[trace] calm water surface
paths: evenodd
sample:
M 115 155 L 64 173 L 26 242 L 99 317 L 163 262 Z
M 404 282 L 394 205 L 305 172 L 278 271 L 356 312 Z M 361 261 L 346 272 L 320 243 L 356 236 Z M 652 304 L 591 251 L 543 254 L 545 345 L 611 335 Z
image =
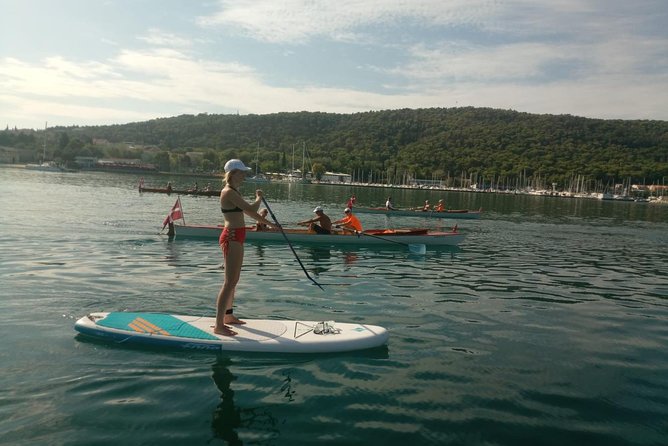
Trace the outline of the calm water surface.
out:
M 270 205 L 284 224 L 308 218 L 318 203 L 337 219 L 350 192 L 356 192 L 359 205 L 380 205 L 390 193 L 397 204 L 407 206 L 444 197 L 451 208 L 485 208 L 483 220 L 457 222 L 468 237 L 459 248 L 428 250 L 427 256 L 416 256 L 403 249 L 296 247 L 311 274 L 326 287 L 324 293 L 307 280 L 284 244 L 248 245 L 235 311 L 244 317 L 355 321 L 385 326 L 392 332 L 387 348 L 337 355 L 220 354 L 142 349 L 95 342 L 75 336 L 73 322 L 90 311 L 151 311 L 211 315 L 222 278 L 222 255 L 214 242 L 168 239 L 159 233 L 160 224 L 176 197 L 136 193 L 137 176 L 99 173 L 53 174 L 0 167 L 0 311 L 2 374 L 0 393 L 0 444 L 97 444 L 236 444 L 259 445 L 307 444 L 562 445 L 662 445 L 668 443 L 668 206 L 481 194 L 448 193 L 281 184 L 264 186 Z M 182 197 L 188 223 L 221 222 L 216 198 Z M 360 215 L 366 227 L 453 226 L 456 222 Z M 146 177 L 147 185 L 165 185 L 168 177 Z M 250 198 L 255 186 L 246 184 L 243 192 Z M 178 187 L 192 179 L 170 178 Z

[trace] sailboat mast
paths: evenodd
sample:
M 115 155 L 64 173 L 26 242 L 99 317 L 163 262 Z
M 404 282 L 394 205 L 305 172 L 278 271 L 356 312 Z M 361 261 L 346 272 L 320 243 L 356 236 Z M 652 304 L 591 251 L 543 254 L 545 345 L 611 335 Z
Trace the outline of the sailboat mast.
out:
M 46 160 L 46 133 L 48 125 L 48 121 L 46 121 L 45 124 L 45 129 L 43 145 L 43 155 L 42 162 L 45 162 Z
M 259 140 L 257 143 L 256 153 L 255 168 L 255 177 L 257 177 L 258 173 L 259 155 Z

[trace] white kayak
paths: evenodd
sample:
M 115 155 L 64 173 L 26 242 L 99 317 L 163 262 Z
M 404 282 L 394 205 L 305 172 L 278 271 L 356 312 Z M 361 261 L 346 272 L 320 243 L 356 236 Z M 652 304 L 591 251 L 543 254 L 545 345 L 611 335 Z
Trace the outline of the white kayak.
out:
M 238 333 L 234 336 L 226 336 L 215 334 L 212 328 L 216 319 L 209 317 L 176 315 L 163 313 L 99 312 L 84 316 L 75 323 L 75 329 L 82 334 L 119 343 L 132 343 L 200 350 L 289 353 L 319 353 L 352 351 L 377 347 L 386 344 L 389 337 L 388 331 L 382 327 L 371 325 L 352 323 L 341 323 L 330 321 L 305 321 L 244 319 L 247 324 L 230 326 Z

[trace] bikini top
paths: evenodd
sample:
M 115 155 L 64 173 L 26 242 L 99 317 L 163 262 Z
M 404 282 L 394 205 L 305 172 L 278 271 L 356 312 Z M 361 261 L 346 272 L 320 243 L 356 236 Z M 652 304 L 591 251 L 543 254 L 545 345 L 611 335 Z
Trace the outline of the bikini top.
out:
M 225 209 L 221 207 L 221 212 L 225 214 L 225 213 L 238 212 L 242 212 L 244 211 L 240 208 L 238 206 L 231 209 Z M 228 185 L 230 188 L 239 194 L 238 190 L 237 190 L 233 187 Z

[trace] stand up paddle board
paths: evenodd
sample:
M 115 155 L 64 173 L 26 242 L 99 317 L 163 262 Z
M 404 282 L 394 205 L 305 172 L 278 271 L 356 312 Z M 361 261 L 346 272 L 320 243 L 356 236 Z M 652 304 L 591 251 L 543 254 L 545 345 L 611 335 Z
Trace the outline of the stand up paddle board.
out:
M 75 323 L 75 330 L 85 335 L 121 343 L 146 344 L 187 349 L 229 351 L 289 353 L 320 353 L 353 351 L 381 346 L 387 342 L 389 334 L 385 328 L 366 324 L 303 321 L 245 319 L 246 324 L 232 326 L 237 335 L 233 336 L 218 335 L 213 332 L 214 318 L 157 313 L 99 312 L 84 316 Z

